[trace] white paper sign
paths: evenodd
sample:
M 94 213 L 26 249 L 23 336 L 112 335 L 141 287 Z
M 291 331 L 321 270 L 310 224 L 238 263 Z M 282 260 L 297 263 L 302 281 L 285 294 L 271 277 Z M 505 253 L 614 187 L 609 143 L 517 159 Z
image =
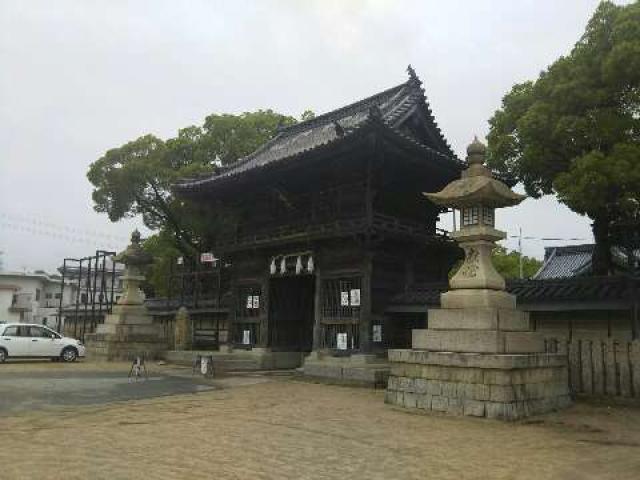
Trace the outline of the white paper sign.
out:
M 248 309 L 252 309 L 253 307 L 253 296 L 249 295 L 250 296 L 247 296 L 246 308 Z
M 209 360 L 207 357 L 203 357 L 202 359 L 201 357 L 201 373 L 202 375 L 206 375 L 208 372 L 208 368 Z
M 360 306 L 360 289 L 354 289 L 350 290 L 350 305 L 353 306 Z
M 347 333 L 338 333 L 337 336 L 336 341 L 338 351 L 339 350 L 347 350 Z
M 382 325 L 378 324 L 377 325 L 373 325 L 373 342 L 382 342 Z
M 258 295 L 254 295 L 256 296 L 253 296 L 253 300 L 252 303 L 253 309 L 259 309 L 260 302 L 260 298 Z
M 349 306 L 349 292 L 348 292 L 344 291 L 346 292 L 341 292 L 341 306 Z
M 251 342 L 250 340 L 251 334 L 250 330 L 244 330 L 243 333 L 243 342 L 241 342 L 245 345 L 249 345 Z
M 205 253 L 201 253 L 200 260 L 201 263 L 213 263 L 217 260 L 211 252 L 203 252 Z

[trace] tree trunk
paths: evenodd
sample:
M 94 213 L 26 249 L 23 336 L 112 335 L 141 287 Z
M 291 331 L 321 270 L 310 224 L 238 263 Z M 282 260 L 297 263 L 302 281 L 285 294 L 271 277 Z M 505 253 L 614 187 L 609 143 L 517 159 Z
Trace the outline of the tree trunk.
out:
M 592 258 L 592 273 L 595 275 L 608 275 L 612 270 L 611 243 L 610 239 L 609 220 L 608 216 L 604 215 L 595 216 L 592 226 L 595 242 L 595 247 Z

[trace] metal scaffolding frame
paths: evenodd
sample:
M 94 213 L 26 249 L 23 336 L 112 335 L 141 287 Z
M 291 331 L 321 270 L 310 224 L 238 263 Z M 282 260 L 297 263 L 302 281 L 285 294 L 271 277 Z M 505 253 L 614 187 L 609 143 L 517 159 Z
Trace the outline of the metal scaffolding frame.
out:
M 89 319 L 92 332 L 97 324 L 98 318 L 110 313 L 114 304 L 114 293 L 116 277 L 116 263 L 114 259 L 116 252 L 103 250 L 96 250 L 95 255 L 79 258 L 65 258 L 61 270 L 62 278 L 59 305 L 57 319 L 57 330 L 61 329 L 64 311 L 72 308 L 74 320 L 74 328 L 73 335 L 83 341 L 87 327 L 87 323 Z M 69 279 L 76 283 L 77 289 L 73 303 L 64 307 L 64 289 Z M 78 333 L 78 319 L 82 315 L 82 328 Z M 109 286 L 106 278 L 111 274 L 111 283 Z M 111 263 L 108 269 L 107 259 Z

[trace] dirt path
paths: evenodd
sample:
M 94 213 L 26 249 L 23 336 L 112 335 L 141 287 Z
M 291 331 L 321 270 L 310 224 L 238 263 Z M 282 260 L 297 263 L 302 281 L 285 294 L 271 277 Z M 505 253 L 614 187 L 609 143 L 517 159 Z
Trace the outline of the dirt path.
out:
M 457 479 L 594 478 L 636 479 L 640 473 L 640 408 L 609 407 L 581 404 L 565 412 L 536 419 L 527 424 L 506 424 L 485 420 L 409 414 L 384 405 L 380 391 L 304 383 L 283 379 L 208 392 L 95 407 L 80 407 L 0 418 L 3 441 L 0 450 L 0 478 L 5 479 L 241 479 Z

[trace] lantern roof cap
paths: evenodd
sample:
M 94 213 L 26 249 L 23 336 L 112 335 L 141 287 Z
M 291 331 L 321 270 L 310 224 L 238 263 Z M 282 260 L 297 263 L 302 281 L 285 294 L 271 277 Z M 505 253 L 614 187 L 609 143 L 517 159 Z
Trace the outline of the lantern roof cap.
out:
M 456 208 L 465 208 L 475 206 L 484 206 L 492 208 L 497 208 L 517 205 L 527 197 L 514 192 L 506 185 L 493 177 L 489 169 L 484 165 L 486 152 L 486 146 L 475 137 L 473 141 L 467 148 L 467 168 L 462 174 L 462 178 L 449 183 L 444 189 L 436 193 L 424 193 L 428 198 L 437 205 Z
M 131 243 L 126 249 L 118 254 L 114 259 L 116 262 L 121 263 L 127 266 L 131 265 L 134 266 L 143 266 L 150 265 L 153 261 L 153 256 L 144 250 L 141 245 L 141 235 L 137 229 L 131 234 Z

